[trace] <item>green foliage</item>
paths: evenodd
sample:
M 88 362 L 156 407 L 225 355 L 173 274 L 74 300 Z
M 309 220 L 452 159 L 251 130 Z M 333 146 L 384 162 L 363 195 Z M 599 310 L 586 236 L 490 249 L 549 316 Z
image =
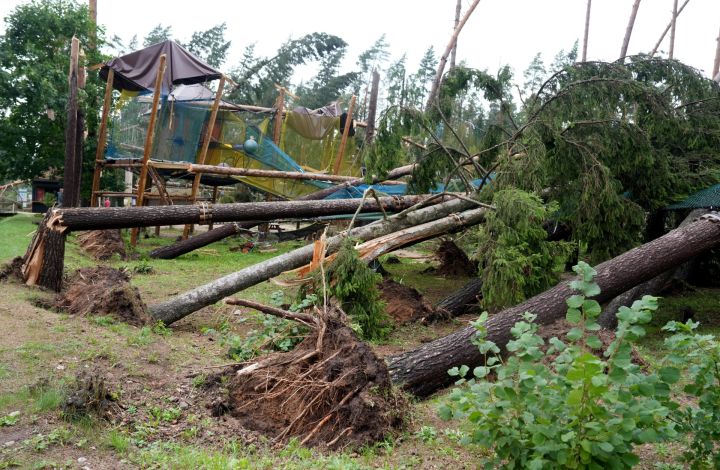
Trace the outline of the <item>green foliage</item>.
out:
M 686 323 L 670 322 L 663 329 L 676 334 L 666 340 L 666 345 L 670 352 L 661 362 L 666 365 L 660 369 L 660 374 L 665 376 L 667 380 L 678 382 L 681 369 L 687 369 L 686 383 L 682 390 L 693 398 L 692 402 L 683 406 L 674 405 L 672 416 L 678 423 L 681 431 L 690 434 L 690 445 L 683 455 L 684 459 L 695 469 L 720 467 L 720 452 L 717 448 L 717 443 L 720 439 L 720 342 L 712 335 L 701 335 L 694 331 L 698 324 L 690 320 Z
M 491 309 L 498 309 L 517 304 L 557 283 L 565 262 L 570 252 L 571 243 L 547 241 L 547 233 L 543 225 L 557 209 L 556 205 L 545 206 L 537 196 L 517 189 L 507 189 L 495 193 L 492 201 L 497 210 L 487 212 L 485 224 L 478 228 L 478 245 L 476 256 L 480 263 L 483 282 L 482 292 L 484 305 Z
M 335 260 L 328 268 L 326 274 L 328 280 L 329 294 L 338 299 L 343 310 L 349 315 L 351 322 L 357 325 L 356 331 L 362 339 L 373 340 L 379 340 L 385 338 L 391 330 L 391 324 L 378 290 L 377 285 L 381 278 L 379 274 L 374 272 L 359 256 L 354 247 L 354 241 L 347 237 L 343 242 Z
M 147 34 L 143 41 L 143 47 L 147 47 L 158 43 L 163 42 L 172 38 L 172 26 L 163 26 L 162 24 L 158 24 Z
M 226 23 L 223 22 L 205 31 L 197 32 L 193 33 L 189 42 L 183 46 L 189 51 L 199 57 L 213 67 L 218 67 L 222 66 L 226 59 L 228 51 L 232 41 L 225 41 Z
M 86 63 L 93 64 L 101 62 L 103 58 L 97 51 L 103 44 L 102 32 L 90 20 L 86 6 L 72 0 L 35 0 L 17 6 L 5 19 L 5 32 L 0 38 L 0 107 L 3 111 L 0 115 L 0 179 L 33 178 L 52 168 L 61 169 L 64 164 L 64 135 L 68 94 L 67 77 L 71 38 L 77 36 L 87 55 Z M 80 90 L 79 103 L 85 114 L 88 133 L 92 136 L 97 128 L 98 114 L 95 109 L 103 90 L 96 74 L 90 73 L 84 90 Z M 95 155 L 95 139 L 88 138 L 85 145 L 86 171 Z M 95 31 L 97 48 L 87 48 Z
M 7 426 L 12 426 L 18 423 L 19 419 L 20 413 L 19 411 L 14 411 L 4 416 L 0 416 L 0 427 Z
M 274 351 L 281 351 L 286 352 L 291 350 L 306 336 L 307 330 L 295 322 L 270 315 L 262 315 L 262 330 L 252 330 L 244 337 L 230 333 L 227 325 L 221 326 L 220 331 L 223 343 L 228 346 L 228 356 L 239 361 L 247 360 L 262 354 Z M 317 296 L 312 294 L 298 300 L 289 307 L 289 311 L 296 312 L 309 308 L 317 302 Z M 271 303 L 279 307 L 284 304 L 284 294 L 280 291 L 276 291 L 271 296 Z
M 672 410 L 664 404 L 677 377 L 674 372 L 647 373 L 631 362 L 631 344 L 645 333 L 640 325 L 650 321 L 652 311 L 657 308 L 657 300 L 649 295 L 618 312 L 619 325 L 615 339 L 601 359 L 590 351 L 602 346 L 594 331 L 601 329 L 596 320 L 601 311 L 600 304 L 587 298 L 597 295 L 600 290 L 594 279 L 596 271 L 582 261 L 574 268 L 579 277 L 570 284 L 576 294 L 567 299 L 567 321 L 573 325 L 564 342 L 552 337 L 547 344 L 537 334 L 534 315 L 527 313 L 511 330 L 513 338 L 506 347 L 511 356 L 501 360 L 499 347 L 487 339 L 486 312 L 474 325 L 478 331 L 475 341 L 485 358 L 484 366 L 475 367 L 469 380 L 461 378 L 462 387 L 456 387 L 440 412 L 442 417 L 466 419 L 471 429 L 468 440 L 495 450 L 496 457 L 490 464 L 504 468 L 630 468 L 640 461 L 633 451 L 636 445 L 673 438 L 677 435 L 674 423 L 667 419 Z M 469 371 L 467 365 L 449 370 L 450 375 L 465 377 Z M 496 377 L 495 381 L 486 380 L 491 373 Z

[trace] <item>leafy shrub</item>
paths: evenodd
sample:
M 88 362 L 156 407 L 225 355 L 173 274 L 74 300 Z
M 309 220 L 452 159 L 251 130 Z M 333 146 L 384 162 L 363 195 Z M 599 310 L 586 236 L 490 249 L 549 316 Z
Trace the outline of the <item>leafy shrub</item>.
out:
M 462 418 L 468 421 L 472 431 L 467 440 L 495 450 L 496 457 L 490 464 L 505 468 L 630 468 L 640 460 L 632 451 L 635 445 L 671 438 L 677 434 L 674 423 L 668 417 L 672 411 L 668 404 L 671 384 L 680 378 L 676 368 L 664 368 L 657 373 L 647 373 L 631 362 L 631 343 L 645 334 L 641 325 L 650 321 L 652 311 L 657 308 L 657 298 L 647 296 L 630 307 L 622 307 L 617 314 L 619 324 L 615 339 L 605 353 L 605 360 L 590 352 L 602 345 L 594 332 L 600 328 L 596 320 L 602 309 L 596 301 L 588 299 L 601 291 L 593 280 L 596 271 L 582 261 L 573 269 L 581 276 L 570 285 L 578 293 L 567 299 L 567 321 L 575 326 L 567 333 L 567 343 L 551 337 L 547 350 L 534 322 L 535 316 L 527 312 L 511 330 L 513 338 L 505 347 L 512 354 L 503 360 L 497 345 L 485 339 L 487 312 L 474 324 L 478 331 L 475 341 L 485 358 L 485 365 L 474 368 L 470 380 L 464 379 L 470 369 L 466 366 L 449 370 L 465 386 L 454 388 L 449 400 L 439 409 L 443 419 Z M 495 381 L 485 380 L 492 372 Z

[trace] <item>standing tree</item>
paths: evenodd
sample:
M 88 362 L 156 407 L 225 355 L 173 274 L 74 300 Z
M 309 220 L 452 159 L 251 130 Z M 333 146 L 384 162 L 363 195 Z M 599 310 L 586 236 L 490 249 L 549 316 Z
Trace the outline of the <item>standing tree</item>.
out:
M 193 33 L 191 39 L 188 43 L 182 45 L 190 52 L 202 59 L 210 65 L 216 68 L 221 67 L 225 61 L 232 41 L 225 41 L 226 24 L 222 23 L 204 31 Z
M 7 16 L 5 34 L 0 37 L 0 109 L 4 109 L 0 116 L 0 178 L 32 178 L 50 169 L 63 167 L 65 112 L 68 96 L 68 64 L 72 36 L 76 35 L 82 45 L 88 45 L 96 27 L 90 18 L 87 7 L 72 0 L 38 0 L 20 5 Z M 90 74 L 80 101 L 81 109 L 102 94 L 97 74 Z M 95 109 L 87 109 L 87 131 L 92 136 L 98 124 Z M 103 60 L 97 51 L 99 47 L 86 49 L 88 63 L 97 63 Z M 89 138 L 85 143 L 84 155 L 94 155 L 95 142 Z M 96 45 L 103 45 L 102 31 L 97 31 Z

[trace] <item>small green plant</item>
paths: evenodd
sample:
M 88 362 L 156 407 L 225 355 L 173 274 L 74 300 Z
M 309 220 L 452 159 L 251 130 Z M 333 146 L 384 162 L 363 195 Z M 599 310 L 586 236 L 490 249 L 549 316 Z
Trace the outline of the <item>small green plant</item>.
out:
M 432 426 L 422 426 L 420 430 L 415 433 L 422 441 L 426 443 L 433 442 L 437 437 L 437 430 Z
M 166 337 L 171 335 L 172 334 L 172 330 L 166 326 L 164 322 L 160 320 L 159 320 L 153 324 L 152 328 L 152 332 L 160 336 L 162 336 Z
M 20 413 L 19 411 L 13 411 L 7 415 L 0 417 L 0 427 L 7 426 L 11 426 L 16 425 L 19 419 Z
M 146 326 L 142 327 L 138 333 L 132 336 L 127 339 L 127 344 L 131 346 L 135 346 L 137 347 L 149 345 L 153 342 L 152 333 L 152 328 Z
M 390 319 L 385 310 L 385 306 L 381 299 L 377 284 L 381 280 L 381 276 L 368 267 L 367 263 L 360 258 L 351 238 L 345 238 L 336 258 L 329 267 L 326 274 L 329 293 L 340 301 L 343 310 L 347 313 L 355 327 L 353 329 L 365 340 L 381 340 L 387 337 L 392 328 Z
M 167 422 L 171 422 L 177 420 L 181 416 L 182 412 L 181 408 L 171 407 L 167 408 L 151 407 L 149 410 L 150 415 L 157 420 Z
M 130 438 L 125 434 L 113 428 L 108 435 L 105 443 L 108 448 L 115 450 L 118 454 L 122 455 L 126 453 L 129 448 L 131 444 Z
M 652 312 L 657 308 L 657 299 L 649 296 L 635 302 L 631 308 L 623 307 L 617 313 L 619 324 L 615 339 L 601 358 L 590 352 L 603 346 L 594 332 L 600 328 L 596 320 L 601 311 L 600 304 L 589 298 L 601 292 L 594 280 L 595 270 L 582 261 L 574 269 L 580 277 L 569 285 L 578 293 L 567 299 L 567 321 L 574 326 L 567 334 L 567 343 L 552 337 L 547 345 L 538 334 L 534 315 L 526 312 L 511 330 L 513 339 L 507 343 L 508 358 L 502 359 L 498 345 L 485 339 L 487 312 L 474 324 L 477 330 L 476 344 L 485 358 L 484 365 L 474 368 L 471 379 L 464 379 L 470 371 L 467 366 L 452 368 L 449 373 L 460 378 L 461 387 L 454 388 L 449 400 L 439 409 L 443 419 L 460 418 L 468 421 L 470 440 L 496 452 L 491 464 L 503 468 L 630 468 L 640 461 L 632 449 L 638 444 L 656 442 L 676 436 L 675 424 L 667 419 L 672 410 L 660 398 L 670 396 L 670 384 L 678 380 L 678 374 L 669 370 L 648 374 L 631 361 L 631 343 L 645 334 L 641 325 L 650 321 Z M 491 373 L 496 377 L 494 381 L 486 380 Z
M 200 374 L 193 377 L 191 384 L 192 383 L 193 388 L 199 388 L 205 385 L 206 379 L 206 375 L 204 374 Z
M 133 272 L 139 274 L 150 274 L 154 272 L 154 268 L 147 259 L 141 259 L 133 268 Z
M 684 452 L 683 456 L 693 469 L 708 468 L 720 468 L 720 452 L 717 448 L 717 443 L 720 439 L 720 342 L 712 335 L 702 335 L 694 332 L 699 324 L 690 320 L 685 323 L 671 321 L 662 329 L 676 333 L 665 341 L 670 353 L 663 358 L 664 367 L 659 372 L 676 381 L 680 378 L 680 370 L 687 369 L 687 384 L 683 387 L 684 392 L 694 398 L 695 405 L 686 403 L 682 406 L 672 402 L 673 411 L 672 416 L 679 424 L 680 430 L 688 434 L 690 438 L 689 449 Z

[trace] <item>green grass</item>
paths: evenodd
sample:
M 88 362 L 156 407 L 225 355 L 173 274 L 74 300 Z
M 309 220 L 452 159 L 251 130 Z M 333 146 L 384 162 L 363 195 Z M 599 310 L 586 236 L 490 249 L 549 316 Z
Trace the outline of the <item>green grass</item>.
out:
M 38 227 L 31 222 L 39 220 L 26 213 L 21 213 L 15 216 L 4 218 L 0 218 L 0 233 L 2 236 L 2 243 L 0 243 L 0 263 L 6 262 L 17 256 L 23 256 L 30 242 L 33 233 Z

